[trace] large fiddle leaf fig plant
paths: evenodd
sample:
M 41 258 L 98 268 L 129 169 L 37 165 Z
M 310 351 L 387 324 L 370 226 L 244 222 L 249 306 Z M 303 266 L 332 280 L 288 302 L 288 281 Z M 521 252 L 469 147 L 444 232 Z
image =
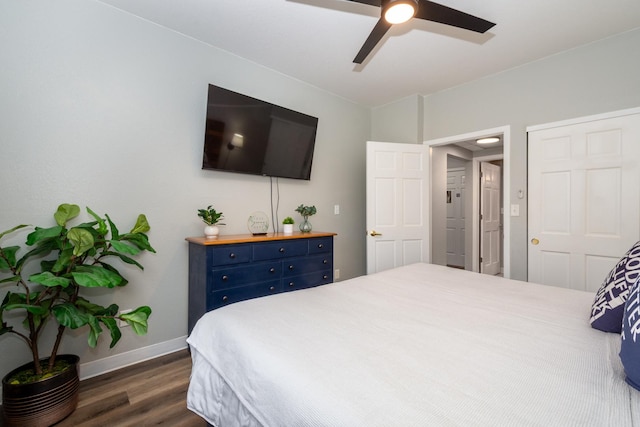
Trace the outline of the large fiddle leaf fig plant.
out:
M 56 225 L 51 227 L 36 227 L 27 237 L 25 246 L 0 246 L 0 286 L 9 287 L 0 307 L 0 335 L 13 334 L 21 338 L 31 350 L 36 378 L 48 375 L 53 369 L 61 340 L 67 328 L 74 329 L 86 327 L 88 334 L 88 346 L 95 347 L 104 327 L 110 332 L 112 348 L 121 337 L 118 321 L 126 322 L 138 336 L 146 334 L 151 309 L 146 305 L 125 314 L 120 312 L 118 305 L 114 304 L 105 307 L 92 302 L 81 294 L 87 288 L 104 288 L 113 289 L 125 286 L 128 282 L 109 260 L 116 260 L 144 269 L 133 257 L 145 251 L 154 252 L 146 234 L 151 229 L 144 214 L 139 215 L 133 228 L 128 233 L 121 233 L 108 215 L 103 218 L 87 208 L 92 221 L 70 226 L 68 222 L 80 215 L 80 207 L 72 204 L 61 204 L 54 215 Z M 49 354 L 41 354 L 39 341 L 48 321 L 57 322 L 57 331 L 53 346 Z M 28 226 L 19 225 L 1 233 L 0 239 Z M 19 313 L 22 320 L 22 327 L 9 324 L 8 319 L 15 320 L 14 313 Z M 43 366 L 41 361 L 47 358 L 49 362 Z

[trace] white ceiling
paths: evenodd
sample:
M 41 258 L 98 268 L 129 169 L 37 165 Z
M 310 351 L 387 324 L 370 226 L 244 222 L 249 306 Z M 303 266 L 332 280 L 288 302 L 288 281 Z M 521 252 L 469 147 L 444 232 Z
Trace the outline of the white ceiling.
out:
M 483 35 L 435 23 L 415 19 L 390 30 L 362 65 L 352 64 L 353 59 L 379 18 L 380 8 L 342 0 L 99 0 L 106 3 L 234 54 L 366 106 L 378 106 L 415 94 L 426 95 L 452 87 L 616 34 L 640 27 L 640 0 L 443 0 L 439 3 L 497 23 L 495 27 Z

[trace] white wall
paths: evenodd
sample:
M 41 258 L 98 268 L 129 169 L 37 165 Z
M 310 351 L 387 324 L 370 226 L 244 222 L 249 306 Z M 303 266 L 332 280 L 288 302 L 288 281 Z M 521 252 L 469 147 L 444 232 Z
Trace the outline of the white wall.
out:
M 511 217 L 510 250 L 511 278 L 527 280 L 527 235 L 526 190 L 527 186 L 526 126 L 539 124 L 640 106 L 640 80 L 638 72 L 640 68 L 640 29 L 591 44 L 442 92 L 424 97 L 424 130 L 425 140 L 429 140 L 503 126 L 511 125 L 511 179 L 510 183 L 511 199 L 520 203 L 520 217 Z M 520 201 L 517 196 L 520 189 L 525 190 L 525 199 Z
M 364 274 L 365 141 L 370 137 L 370 111 L 313 87 L 95 1 L 85 0 L 7 0 L 0 2 L 0 94 L 0 231 L 21 223 L 53 225 L 52 215 L 59 203 L 68 202 L 90 207 L 99 214 L 107 213 L 124 229 L 130 227 L 138 213 L 145 213 L 151 225 L 150 239 L 158 254 L 143 255 L 144 273 L 123 266 L 130 285 L 113 294 L 98 290 L 92 293 L 98 302 L 119 304 L 123 309 L 148 303 L 153 309 L 148 336 L 136 338 L 128 330 L 116 348 L 109 352 L 107 335 L 95 350 L 86 350 L 84 333 L 65 337 L 62 351 L 79 354 L 83 363 L 169 341 L 187 334 L 187 236 L 201 235 L 203 226 L 195 214 L 197 209 L 212 204 L 227 217 L 221 233 L 247 233 L 246 220 L 253 211 L 270 212 L 269 178 L 201 170 L 207 88 L 210 82 L 320 118 L 311 181 L 280 180 L 280 219 L 288 215 L 300 219 L 293 209 L 301 203 L 317 205 L 318 214 L 311 219 L 315 230 L 338 232 L 335 242 L 335 264 L 344 279 Z M 26 347 L 13 336 L 0 336 L 0 376 L 29 359 Z M 333 204 L 341 204 L 340 215 L 333 215 Z

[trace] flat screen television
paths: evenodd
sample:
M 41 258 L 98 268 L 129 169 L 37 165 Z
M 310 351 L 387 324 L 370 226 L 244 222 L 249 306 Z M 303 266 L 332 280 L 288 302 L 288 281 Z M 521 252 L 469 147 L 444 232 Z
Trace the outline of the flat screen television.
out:
M 206 169 L 276 177 L 310 180 L 311 169 L 318 122 L 317 118 L 263 101 L 210 84 L 208 88 L 208 96 L 203 161 L 202 168 Z

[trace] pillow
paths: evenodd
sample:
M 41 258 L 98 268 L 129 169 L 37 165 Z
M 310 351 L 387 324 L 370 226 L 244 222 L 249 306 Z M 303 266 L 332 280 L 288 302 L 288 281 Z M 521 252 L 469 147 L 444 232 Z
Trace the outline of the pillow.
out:
M 592 308 L 590 322 L 592 327 L 607 332 L 613 332 L 620 333 L 624 311 L 624 306 L 630 291 L 640 273 L 640 240 L 627 252 L 611 271 L 597 292 Z
M 636 280 L 625 305 L 622 328 L 622 335 L 620 356 L 626 375 L 626 381 L 633 387 L 640 390 L 640 280 Z

